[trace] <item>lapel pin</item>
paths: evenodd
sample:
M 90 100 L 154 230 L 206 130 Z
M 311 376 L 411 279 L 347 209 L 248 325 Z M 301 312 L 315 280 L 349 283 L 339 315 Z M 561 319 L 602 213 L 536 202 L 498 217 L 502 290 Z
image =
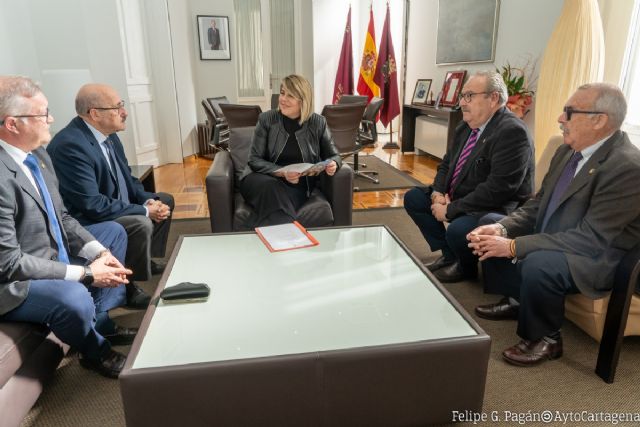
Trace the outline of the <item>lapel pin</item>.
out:
M 595 173 L 596 169 L 594 168 L 593 168 L 589 170 L 589 175 L 591 175 Z

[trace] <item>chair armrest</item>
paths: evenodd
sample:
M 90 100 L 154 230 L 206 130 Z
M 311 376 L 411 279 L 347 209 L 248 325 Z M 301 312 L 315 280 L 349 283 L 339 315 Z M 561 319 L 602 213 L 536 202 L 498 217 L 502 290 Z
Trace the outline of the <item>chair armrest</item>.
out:
M 230 153 L 226 151 L 221 151 L 215 154 L 214 160 L 206 176 L 205 181 L 210 218 L 212 232 L 231 232 L 233 225 L 234 204 L 233 193 L 234 173 L 233 162 L 232 164 Z
M 324 194 L 331 205 L 334 217 L 334 225 L 339 226 L 352 225 L 353 185 L 353 172 L 350 166 L 344 163 L 339 170 L 331 177 L 325 174 L 321 174 L 320 186 Z

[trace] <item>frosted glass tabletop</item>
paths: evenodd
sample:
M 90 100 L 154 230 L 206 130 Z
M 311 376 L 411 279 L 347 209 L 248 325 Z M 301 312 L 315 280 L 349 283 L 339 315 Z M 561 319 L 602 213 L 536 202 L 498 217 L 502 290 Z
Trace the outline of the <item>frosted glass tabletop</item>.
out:
M 170 304 L 158 303 L 132 369 L 241 359 L 423 341 L 445 338 L 473 336 L 478 334 L 438 290 L 383 226 L 314 230 L 310 233 L 321 243 L 314 247 L 275 253 L 270 252 L 255 234 L 233 234 L 184 237 L 166 284 L 167 287 L 185 281 L 207 283 L 212 290 L 208 301 L 200 303 Z

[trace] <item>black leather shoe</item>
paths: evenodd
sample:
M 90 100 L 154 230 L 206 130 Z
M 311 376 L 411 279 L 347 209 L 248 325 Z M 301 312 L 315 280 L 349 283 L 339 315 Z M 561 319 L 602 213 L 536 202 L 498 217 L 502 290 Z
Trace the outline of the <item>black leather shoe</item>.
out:
M 507 296 L 496 303 L 484 305 L 480 305 L 475 308 L 476 315 L 482 318 L 490 320 L 516 320 L 518 317 L 519 306 L 511 304 Z
M 161 274 L 163 273 L 165 269 L 167 264 L 163 261 L 156 261 L 150 260 L 150 264 L 152 275 L 156 275 Z
M 128 345 L 132 343 L 138 331 L 138 328 L 129 328 L 118 326 L 116 326 L 116 330 L 113 334 L 103 335 L 112 345 Z
M 146 309 L 150 302 L 150 296 L 144 292 L 141 288 L 131 281 L 130 283 L 126 285 L 126 305 L 128 308 L 139 309 Z
M 562 337 L 558 337 L 555 343 L 550 343 L 543 339 L 533 341 L 523 340 L 519 343 L 503 351 L 502 355 L 506 362 L 519 366 L 531 366 L 536 365 L 544 361 L 557 359 L 561 357 L 563 353 Z
M 453 264 L 455 261 L 454 259 L 447 259 L 443 256 L 441 254 L 441 256 L 431 263 L 426 265 L 426 268 L 432 272 L 433 272 L 446 266 Z
M 434 274 L 439 281 L 443 283 L 449 283 L 463 281 L 466 277 L 462 269 L 460 262 L 456 261 L 455 262 L 447 266 L 441 268 L 435 271 Z
M 80 365 L 87 369 L 93 370 L 108 378 L 117 379 L 124 366 L 126 360 L 126 356 L 114 350 L 110 349 L 105 354 L 98 359 L 90 359 L 80 355 L 79 362 L 80 360 Z

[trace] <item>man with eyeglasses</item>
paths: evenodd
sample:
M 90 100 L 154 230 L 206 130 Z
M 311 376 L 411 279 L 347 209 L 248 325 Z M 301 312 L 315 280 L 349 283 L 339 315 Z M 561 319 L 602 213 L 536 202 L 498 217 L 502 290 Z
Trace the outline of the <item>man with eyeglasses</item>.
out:
M 51 157 L 60 182 L 60 192 L 69 211 L 79 222 L 91 229 L 93 224 L 112 220 L 121 224 L 127 232 L 129 243 L 124 264 L 134 271 L 132 281 L 127 287 L 127 307 L 143 309 L 149 305 L 150 297 L 133 280 L 146 281 L 154 274 L 160 274 L 166 265 L 161 261 L 154 261 L 151 257 L 164 258 L 171 219 L 170 214 L 174 207 L 174 199 L 169 193 L 147 193 L 138 179 L 132 175 L 122 144 L 116 133 L 125 129 L 127 114 L 124 104 L 116 90 L 106 84 L 87 84 L 80 88 L 75 101 L 77 116 L 53 138 L 47 149 Z
M 441 282 L 453 282 L 476 278 L 478 261 L 467 245 L 466 235 L 478 225 L 478 219 L 489 213 L 508 214 L 533 194 L 533 179 L 534 161 L 532 140 L 525 124 L 505 107 L 508 96 L 505 84 L 500 74 L 493 72 L 478 72 L 469 79 L 462 89 L 459 102 L 463 115 L 463 122 L 456 128 L 453 144 L 447 151 L 438 169 L 432 186 L 416 187 L 405 194 L 404 207 L 424 236 L 433 252 L 441 251 L 441 256 L 427 266 Z
M 494 224 L 480 226 L 468 235 L 469 245 L 482 261 L 486 288 L 489 292 L 505 295 L 498 303 L 475 307 L 477 316 L 491 320 L 518 319 L 517 333 L 523 340 L 502 352 L 503 358 L 513 365 L 527 366 L 562 357 L 563 348 L 560 330 L 564 317 L 565 295 L 579 293 L 594 299 L 603 297 L 611 289 L 616 268 L 623 255 L 640 241 L 640 151 L 631 144 L 626 134 L 620 130 L 626 114 L 626 103 L 623 93 L 616 86 L 603 83 L 582 85 L 568 100 L 558 119 L 565 143 L 556 151 L 539 192 L 523 206 Z
M 49 113 L 47 100 L 38 85 L 28 78 L 12 76 L 0 76 L 0 196 L 0 311 L 0 322 L 29 322 L 47 325 L 59 339 L 80 352 L 80 365 L 111 378 L 117 378 L 127 357 L 112 349 L 111 345 L 131 344 L 137 330 L 117 326 L 108 316 L 108 310 L 124 304 L 126 276 L 132 272 L 122 266 L 127 243 L 127 236 L 122 226 L 114 222 L 106 222 L 97 226 L 89 233 L 66 211 L 57 187 L 57 180 L 49 157 L 43 146 L 51 139 L 49 128 L 54 119 Z

